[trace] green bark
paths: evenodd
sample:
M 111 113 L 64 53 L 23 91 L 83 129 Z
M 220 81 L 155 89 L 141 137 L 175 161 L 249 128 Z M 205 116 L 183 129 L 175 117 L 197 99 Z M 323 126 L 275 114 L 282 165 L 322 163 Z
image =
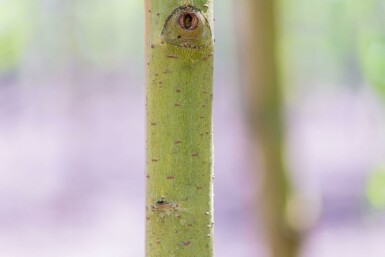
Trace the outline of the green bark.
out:
M 243 32 L 241 44 L 242 68 L 242 77 L 245 83 L 245 94 L 247 118 L 249 127 L 252 137 L 251 143 L 255 149 L 253 161 L 258 160 L 255 166 L 261 168 L 261 185 L 262 215 L 271 257 L 292 257 L 297 256 L 299 238 L 296 232 L 290 226 L 287 219 L 287 208 L 290 189 L 283 159 L 284 143 L 284 137 L 282 88 L 279 79 L 279 73 L 277 59 L 277 33 L 275 1 L 269 0 L 247 0 L 243 6 L 241 15 Z
M 212 257 L 213 247 L 212 239 L 213 233 L 212 183 L 212 104 L 213 56 L 213 33 L 212 0 L 192 0 L 188 1 L 176 0 L 146 0 L 147 26 L 147 174 L 146 215 L 146 257 Z

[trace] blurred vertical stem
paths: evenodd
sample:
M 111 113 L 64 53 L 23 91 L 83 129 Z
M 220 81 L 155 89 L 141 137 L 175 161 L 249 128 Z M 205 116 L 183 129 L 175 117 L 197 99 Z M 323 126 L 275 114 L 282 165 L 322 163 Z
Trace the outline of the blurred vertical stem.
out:
M 239 24 L 241 40 L 240 39 L 241 66 L 242 78 L 245 84 L 244 96 L 246 103 L 247 120 L 252 136 L 252 144 L 258 154 L 258 158 L 253 158 L 260 161 L 261 172 L 262 215 L 268 241 L 270 254 L 271 257 L 293 257 L 297 255 L 298 245 L 298 236 L 289 226 L 287 220 L 287 208 L 289 193 L 289 185 L 283 160 L 284 140 L 283 111 L 282 90 L 279 79 L 277 57 L 277 46 L 276 1 L 270 0 L 246 0 L 241 7 L 240 24 Z
M 198 257 L 211 257 L 213 250 L 212 236 L 213 230 L 212 183 L 212 109 L 213 51 L 213 12 L 212 0 L 193 0 L 189 1 L 171 0 L 146 0 L 147 96 L 147 183 L 146 206 L 146 257 Z

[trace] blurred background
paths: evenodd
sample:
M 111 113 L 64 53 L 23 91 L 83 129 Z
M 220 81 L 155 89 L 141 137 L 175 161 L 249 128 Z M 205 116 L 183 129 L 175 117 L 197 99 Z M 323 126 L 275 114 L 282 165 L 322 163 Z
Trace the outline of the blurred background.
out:
M 0 0 L 0 257 L 144 257 L 145 134 L 144 5 L 142 0 Z M 284 91 L 286 150 L 285 155 L 286 165 L 296 196 L 296 202 L 306 214 L 298 223 L 303 237 L 301 256 L 306 257 L 385 257 L 383 242 L 385 235 L 385 28 L 385 2 L 380 0 L 291 0 L 279 2 L 279 58 Z M 261 183 L 249 154 L 249 140 L 245 119 L 238 51 L 238 33 L 236 11 L 239 1 L 221 0 L 215 2 L 216 29 L 214 116 L 215 170 L 215 256 L 266 257 L 266 241 L 260 225 L 257 190 Z

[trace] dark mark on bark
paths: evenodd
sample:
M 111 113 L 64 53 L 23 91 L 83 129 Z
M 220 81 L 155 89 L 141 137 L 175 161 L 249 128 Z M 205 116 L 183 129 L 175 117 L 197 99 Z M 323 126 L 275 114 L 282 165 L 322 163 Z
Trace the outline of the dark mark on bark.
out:
M 173 176 L 167 176 L 167 179 L 170 180 L 175 179 L 175 177 Z
M 179 16 L 178 21 L 180 27 L 185 30 L 194 30 L 198 27 L 199 21 L 199 19 L 196 14 L 195 14 L 191 12 L 186 12 L 184 13 L 183 13 Z
M 166 198 L 162 198 L 156 202 L 155 205 L 151 205 L 151 210 L 154 212 L 158 212 L 162 213 L 169 214 L 176 211 L 178 207 L 178 204 L 172 203 L 167 202 L 165 199 Z
M 167 58 L 178 59 L 178 56 L 174 55 L 167 55 Z

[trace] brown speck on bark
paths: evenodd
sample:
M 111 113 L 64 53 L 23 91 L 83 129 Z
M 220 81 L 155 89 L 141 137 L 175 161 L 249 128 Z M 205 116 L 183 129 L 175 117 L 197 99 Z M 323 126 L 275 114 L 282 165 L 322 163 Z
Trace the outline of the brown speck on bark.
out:
M 202 190 L 202 186 L 197 186 L 196 189 L 200 190 L 201 188 Z
M 182 91 L 180 89 L 176 89 L 176 92 L 179 93 Z
M 156 126 L 158 124 L 154 122 L 151 123 L 152 126 Z
M 183 142 L 179 140 L 177 140 L 176 142 L 175 140 L 175 144 L 181 144 Z
M 162 242 L 159 240 L 157 240 L 156 243 L 159 244 Z
M 167 58 L 178 59 L 178 56 L 174 55 L 167 55 Z
M 151 48 L 153 49 L 154 48 L 154 44 L 151 44 Z
M 191 242 L 189 241 L 185 241 L 184 243 L 183 241 L 183 246 L 190 246 L 191 244 Z
M 175 176 L 167 176 L 167 179 L 170 180 L 175 179 Z
M 196 157 L 200 155 L 197 153 L 192 153 L 192 157 Z
M 177 107 L 180 107 L 182 105 L 179 103 L 175 103 L 176 108 Z
M 152 162 L 158 162 L 158 159 L 154 158 L 153 160 L 152 158 Z

